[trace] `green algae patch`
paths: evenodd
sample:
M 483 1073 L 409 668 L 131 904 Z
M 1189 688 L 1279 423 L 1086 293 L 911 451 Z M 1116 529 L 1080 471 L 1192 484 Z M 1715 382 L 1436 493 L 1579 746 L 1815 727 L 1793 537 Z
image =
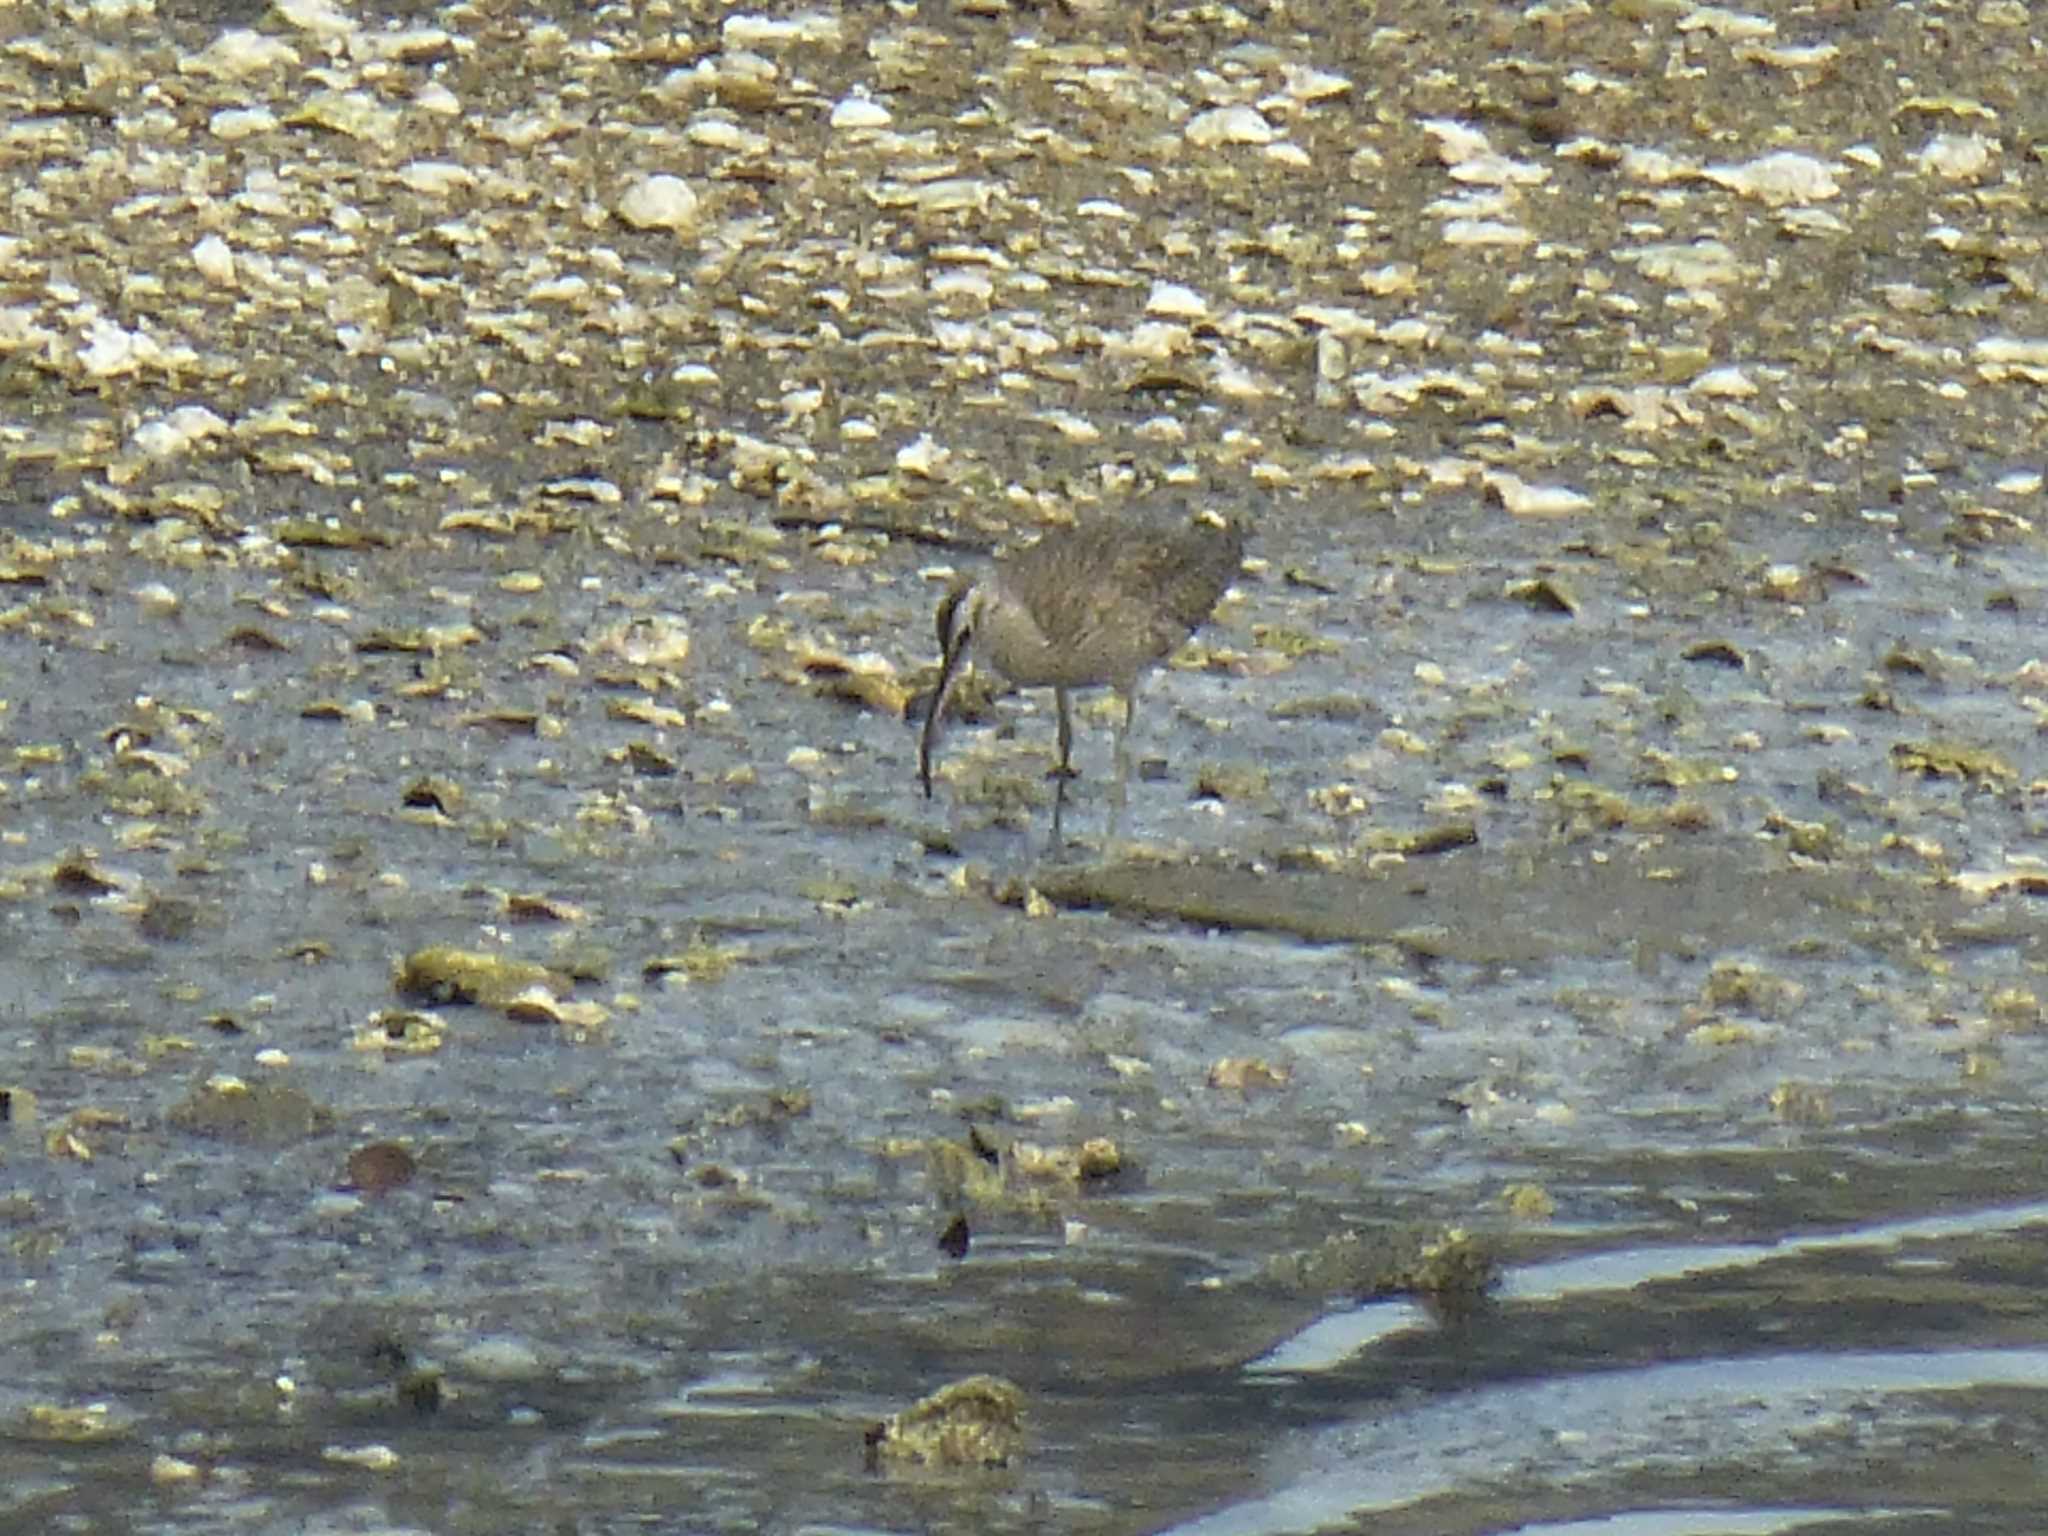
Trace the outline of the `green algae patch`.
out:
M 1396 852 L 1409 858 L 1424 858 L 1474 847 L 1480 842 L 1476 823 L 1463 819 L 1413 831 L 1391 832 L 1382 837 L 1377 834 L 1368 835 L 1367 843 L 1373 850 Z
M 397 1142 L 379 1141 L 358 1146 L 351 1151 L 345 1163 L 345 1176 L 348 1185 L 367 1195 L 378 1196 L 411 1183 L 418 1170 L 417 1160 L 408 1148 Z
M 1994 752 L 1965 744 L 1936 740 L 1897 742 L 1891 749 L 1891 760 L 1900 770 L 1929 778 L 1955 778 L 1991 785 L 2015 782 L 2019 775 L 2011 764 Z
M 568 989 L 560 977 L 545 965 L 486 952 L 470 951 L 451 946 L 433 946 L 413 952 L 402 961 L 394 982 L 402 995 L 438 1004 L 469 1003 L 502 1010 L 525 998 L 535 987 L 559 997 Z
M 380 1011 L 356 1031 L 351 1040 L 352 1049 L 394 1056 L 413 1056 L 430 1054 L 441 1049 L 447 1037 L 447 1025 L 433 1012 L 395 1009 Z
M 966 1138 L 903 1139 L 884 1143 L 885 1155 L 902 1158 L 925 1156 L 931 1189 L 945 1204 L 989 1212 L 1000 1212 L 1049 1225 L 1057 1224 L 1068 1199 L 1076 1193 L 1094 1193 L 1138 1174 L 1118 1142 L 1100 1135 L 1065 1144 L 1047 1144 L 1019 1138 L 1005 1141 L 975 1125 Z
M 1794 1016 L 1805 1000 L 1806 990 L 1801 984 L 1748 962 L 1725 960 L 1715 962 L 1701 990 L 1701 1003 L 1709 1009 L 1744 1014 L 1767 1022 Z
M 1267 1262 L 1264 1278 L 1289 1290 L 1318 1295 L 1343 1295 L 1364 1299 L 1412 1294 L 1446 1319 L 1467 1318 L 1483 1307 L 1500 1279 L 1499 1261 L 1488 1246 L 1461 1229 L 1392 1228 L 1373 1232 L 1349 1230 L 1334 1234 L 1313 1248 L 1277 1255 Z
M 1005 1379 L 980 1374 L 943 1386 L 909 1409 L 873 1424 L 865 1436 L 871 1460 L 881 1463 L 937 1469 L 1002 1467 L 1021 1454 L 1025 1440 L 1022 1391 Z
M 1368 700 L 1355 695 L 1333 694 L 1312 696 L 1277 702 L 1268 711 L 1269 718 L 1279 721 L 1303 720 L 1336 723 L 1363 720 L 1374 711 Z
M 18 1422 L 20 1432 L 30 1441 L 75 1445 L 99 1444 L 119 1438 L 127 1434 L 128 1424 L 116 1418 L 107 1404 L 95 1402 L 78 1406 L 48 1403 L 31 1403 Z
M 642 974 L 644 979 L 672 984 L 713 983 L 723 979 L 747 959 L 747 952 L 743 946 L 719 945 L 706 940 L 701 933 L 695 936 L 680 950 L 656 956 L 643 963 Z
M 1241 803 L 1272 802 L 1270 769 L 1251 763 L 1223 764 L 1211 763 L 1198 768 L 1192 798 Z
M 264 1081 L 250 1081 L 222 1073 L 200 1082 L 188 1097 L 167 1113 L 170 1124 L 190 1133 L 257 1145 L 284 1145 L 328 1130 L 335 1122 L 333 1112 L 293 1085 Z

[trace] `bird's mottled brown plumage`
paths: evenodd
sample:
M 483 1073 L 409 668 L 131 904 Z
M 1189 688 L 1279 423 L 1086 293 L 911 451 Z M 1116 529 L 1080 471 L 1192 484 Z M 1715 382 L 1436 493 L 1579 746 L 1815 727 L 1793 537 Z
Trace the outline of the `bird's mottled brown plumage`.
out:
M 1120 812 L 1128 776 L 1127 737 L 1140 678 L 1186 640 L 1208 617 L 1240 567 L 1245 537 L 1241 525 L 1209 514 L 1183 522 L 1100 521 L 1053 533 L 995 563 L 978 581 L 951 589 L 936 616 L 944 663 L 920 744 L 920 773 L 927 795 L 931 793 L 932 754 L 946 704 L 970 653 L 1021 687 L 1049 686 L 1055 690 L 1059 727 L 1060 785 L 1055 798 L 1054 833 L 1057 837 L 1065 778 L 1071 775 L 1070 690 L 1100 686 L 1115 688 L 1126 706 L 1118 732 L 1114 804 Z

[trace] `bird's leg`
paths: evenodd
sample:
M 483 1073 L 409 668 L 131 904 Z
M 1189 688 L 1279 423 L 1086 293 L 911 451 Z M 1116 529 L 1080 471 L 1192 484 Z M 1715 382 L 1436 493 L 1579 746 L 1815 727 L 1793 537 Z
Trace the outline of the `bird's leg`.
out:
M 1051 845 L 1057 850 L 1062 844 L 1061 827 L 1066 783 L 1073 775 L 1071 764 L 1072 733 L 1070 695 L 1065 687 L 1055 687 L 1057 722 L 1058 762 L 1052 773 L 1056 783 Z
M 1072 730 L 1070 693 L 1065 687 L 1056 687 L 1058 763 L 1052 775 L 1062 781 L 1076 776 L 1071 764 Z
M 1130 767 L 1128 740 L 1135 713 L 1137 687 L 1135 681 L 1129 688 L 1121 690 L 1124 707 L 1123 714 L 1115 733 L 1115 763 L 1108 836 L 1113 840 L 1118 837 L 1127 802 L 1127 787 Z

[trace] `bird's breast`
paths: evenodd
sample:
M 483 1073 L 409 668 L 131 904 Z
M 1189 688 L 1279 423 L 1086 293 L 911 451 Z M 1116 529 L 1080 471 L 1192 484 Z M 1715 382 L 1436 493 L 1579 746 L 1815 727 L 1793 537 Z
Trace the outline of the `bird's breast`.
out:
M 1042 621 L 1022 604 L 999 604 L 984 617 L 976 648 L 979 657 L 1017 686 L 1082 688 L 1099 686 L 1128 687 L 1140 671 L 1160 657 L 1152 637 L 1137 627 L 1089 619 L 1059 627 Z

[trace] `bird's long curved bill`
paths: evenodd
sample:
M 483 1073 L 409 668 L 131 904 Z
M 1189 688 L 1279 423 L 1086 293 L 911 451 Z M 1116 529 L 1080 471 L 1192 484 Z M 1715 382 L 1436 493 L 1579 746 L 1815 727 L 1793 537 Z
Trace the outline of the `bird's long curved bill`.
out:
M 952 693 L 963 673 L 968 647 L 963 640 L 952 645 L 944 656 L 939 680 L 923 724 L 919 754 L 919 773 L 926 797 L 931 799 L 933 792 L 932 774 L 934 752 L 939 739 L 943 714 Z

